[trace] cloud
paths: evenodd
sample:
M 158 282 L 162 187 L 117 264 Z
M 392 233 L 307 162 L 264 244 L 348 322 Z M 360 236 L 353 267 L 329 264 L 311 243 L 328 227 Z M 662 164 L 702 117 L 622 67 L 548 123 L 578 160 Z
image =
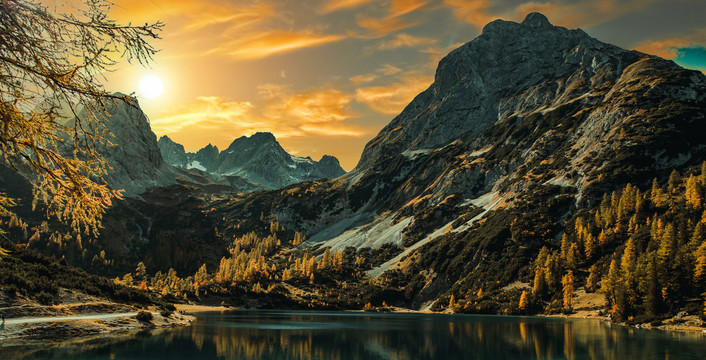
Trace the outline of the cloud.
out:
M 150 121 L 152 129 L 156 132 L 161 133 L 171 133 L 178 132 L 186 128 L 198 127 L 221 128 L 244 130 L 253 127 L 257 128 L 266 125 L 262 122 L 255 122 L 252 113 L 254 106 L 249 102 L 242 102 L 228 101 L 222 98 L 213 96 L 197 97 L 197 103 L 179 107 L 174 111 L 169 113 L 165 116 L 159 117 Z M 241 121 L 246 118 L 248 121 Z
M 456 17 L 473 25 L 480 27 L 500 17 L 507 20 L 520 21 L 530 12 L 540 12 L 546 15 L 553 24 L 570 27 L 588 27 L 607 22 L 628 13 L 638 11 L 660 0 L 566 0 L 544 1 L 530 1 L 500 6 L 497 1 L 485 0 L 444 0 L 443 5 L 451 9 Z
M 189 142 L 202 146 L 206 134 L 210 133 L 213 139 L 207 141 L 225 144 L 240 135 L 263 131 L 272 132 L 278 138 L 283 138 L 312 135 L 318 135 L 340 137 L 359 137 L 365 135 L 366 131 L 345 122 L 358 116 L 350 111 L 350 104 L 354 98 L 353 94 L 334 89 L 314 89 L 296 92 L 285 86 L 277 84 L 264 84 L 257 89 L 264 105 L 258 107 L 249 102 L 238 102 L 214 96 L 198 97 L 196 102 L 182 106 L 151 121 L 151 126 L 156 133 L 169 135 L 176 134 L 190 139 Z
M 319 12 L 324 14 L 344 9 L 348 9 L 353 8 L 372 2 L 374 0 L 331 0 L 325 4 L 320 8 Z
M 268 31 L 245 34 L 209 51 L 208 53 L 223 54 L 241 60 L 253 60 L 265 58 L 273 55 L 280 54 L 306 48 L 314 47 L 342 40 L 346 37 L 342 35 L 331 35 L 319 34 L 311 30 L 306 30 L 297 32 L 280 30 L 272 30 Z
M 358 19 L 359 26 L 368 30 L 367 38 L 377 38 L 382 37 L 394 32 L 417 25 L 417 22 L 402 21 L 401 18 L 406 15 L 421 9 L 426 6 L 428 0 L 392 0 L 387 15 L 381 18 L 373 18 L 360 16 Z
M 255 60 L 300 49 L 316 47 L 345 39 L 345 35 L 325 34 L 313 29 L 292 29 L 283 12 L 273 2 L 263 1 L 241 1 L 234 4 L 218 0 L 193 0 L 175 1 L 155 0 L 151 1 L 137 0 L 124 0 L 113 11 L 116 18 L 135 23 L 153 22 L 161 19 L 166 25 L 163 37 L 171 44 L 170 49 L 182 49 L 189 48 L 190 54 L 181 53 L 172 55 L 177 57 L 192 56 L 201 56 L 211 54 L 221 55 L 240 60 Z M 193 44 L 184 48 L 185 43 Z
M 380 73 L 386 76 L 390 76 L 395 75 L 401 72 L 403 70 L 395 66 L 389 64 L 385 64 L 375 72 Z
M 401 16 L 413 12 L 422 8 L 427 4 L 427 0 L 392 0 L 390 7 L 390 16 Z
M 371 82 L 377 79 L 378 77 L 377 75 L 373 74 L 365 74 L 361 75 L 358 75 L 354 76 L 349 79 L 352 84 L 357 86 L 358 85 Z
M 417 37 L 403 33 L 397 34 L 395 38 L 390 40 L 381 42 L 378 47 L 378 49 L 383 50 L 395 49 L 403 47 L 413 47 L 421 45 L 427 45 L 436 43 L 436 39 Z
M 358 24 L 359 26 L 368 30 L 368 34 L 367 37 L 372 38 L 377 38 L 385 36 L 390 33 L 405 29 L 416 25 L 416 23 L 401 21 L 398 16 L 387 16 L 382 18 L 376 18 L 358 17 Z
M 416 96 L 427 88 L 433 81 L 433 77 L 415 72 L 408 72 L 403 74 L 401 79 L 397 82 L 386 85 L 366 87 L 356 89 L 355 96 L 355 100 L 366 105 L 371 109 L 376 112 L 388 115 L 395 115 L 402 111 L 411 101 Z
M 673 35 L 667 38 L 646 41 L 635 46 L 635 50 L 669 59 L 675 59 L 678 55 L 678 49 L 682 48 L 697 47 L 706 45 L 706 28 L 701 28 L 685 33 Z

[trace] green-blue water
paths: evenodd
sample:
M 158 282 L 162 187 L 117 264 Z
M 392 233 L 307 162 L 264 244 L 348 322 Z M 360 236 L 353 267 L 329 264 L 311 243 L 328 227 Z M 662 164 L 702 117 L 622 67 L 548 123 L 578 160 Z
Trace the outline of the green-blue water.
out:
M 22 348 L 16 347 L 0 347 L 0 359 L 22 358 L 93 359 L 387 359 L 698 359 L 706 359 L 706 336 L 699 334 L 688 334 L 626 328 L 597 321 L 518 317 L 411 314 L 381 314 L 326 312 L 257 312 L 244 311 L 219 314 L 201 314 L 191 327 L 159 330 L 120 337 L 101 338 L 73 345 Z

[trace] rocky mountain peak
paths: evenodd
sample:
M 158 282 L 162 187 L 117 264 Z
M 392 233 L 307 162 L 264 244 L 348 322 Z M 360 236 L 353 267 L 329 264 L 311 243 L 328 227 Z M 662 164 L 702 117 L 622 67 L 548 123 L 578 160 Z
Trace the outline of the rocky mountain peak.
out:
M 164 135 L 158 139 L 158 146 L 163 157 L 165 161 L 172 165 L 185 167 L 189 162 L 188 158 L 185 151 L 184 146 L 173 141 L 168 136 Z
M 262 146 L 268 144 L 275 144 L 279 145 L 275 138 L 273 134 L 268 132 L 258 132 L 250 136 L 242 136 L 234 140 L 225 151 L 240 148 L 258 146 Z
M 309 156 L 303 157 L 292 156 L 284 150 L 271 132 L 259 132 L 249 136 L 242 136 L 235 139 L 224 151 L 219 152 L 218 148 L 210 144 L 195 153 L 185 153 L 187 161 L 182 161 L 179 150 L 184 148 L 173 147 L 168 138 L 160 142 L 160 147 L 166 160 L 172 165 L 189 168 L 196 168 L 207 172 L 216 177 L 239 181 L 244 180 L 266 189 L 277 189 L 295 183 L 306 181 L 337 177 L 345 173 L 338 160 L 334 156 L 325 155 L 320 162 L 313 161 Z M 172 156 L 176 152 L 180 156 Z
M 536 12 L 532 12 L 527 15 L 523 21 L 522 25 L 533 28 L 549 28 L 553 26 L 549 21 L 546 16 L 540 13 Z
M 370 168 L 377 160 L 390 155 L 398 155 L 406 151 L 441 148 L 457 140 L 469 139 L 481 133 L 489 127 L 513 114 L 529 113 L 554 100 L 557 92 L 542 91 L 541 96 L 521 102 L 508 101 L 532 87 L 544 83 L 566 84 L 563 80 L 572 74 L 588 80 L 600 73 L 600 81 L 609 81 L 619 75 L 623 68 L 639 57 L 636 52 L 627 51 L 592 38 L 580 30 L 572 30 L 552 25 L 543 14 L 530 13 L 522 23 L 500 20 L 494 21 L 485 26 L 481 35 L 450 53 L 440 61 L 433 84 L 425 91 L 420 94 L 371 141 L 365 149 L 356 170 Z

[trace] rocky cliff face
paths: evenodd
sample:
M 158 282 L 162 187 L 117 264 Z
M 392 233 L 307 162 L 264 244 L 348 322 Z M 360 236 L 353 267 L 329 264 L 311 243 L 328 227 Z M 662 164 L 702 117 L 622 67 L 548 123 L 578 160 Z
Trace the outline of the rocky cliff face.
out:
M 226 243 L 216 244 L 206 237 L 191 245 L 194 226 L 171 216 L 150 216 L 156 213 L 172 214 L 170 193 L 181 191 L 190 199 L 179 204 L 179 219 L 192 218 L 205 229 L 212 229 L 224 239 L 268 228 L 272 218 L 291 232 L 300 231 L 308 237 L 302 248 L 319 244 L 341 250 L 347 247 L 378 247 L 391 242 L 403 247 L 405 252 L 370 271 L 370 275 L 395 280 L 409 289 L 408 305 L 419 306 L 451 289 L 495 291 L 515 280 L 528 281 L 528 266 L 543 246 L 555 249 L 569 219 L 587 209 L 595 208 L 603 196 L 630 183 L 647 192 L 654 177 L 664 184 L 673 168 L 682 172 L 706 158 L 706 75 L 679 67 L 673 62 L 600 42 L 581 31 L 552 26 L 543 15 L 534 13 L 520 23 L 497 20 L 487 25 L 480 36 L 441 59 L 433 85 L 418 96 L 367 145 L 355 170 L 336 179 L 302 182 L 317 170 L 322 178 L 341 173 L 334 158 L 324 157 L 319 163 L 287 154 L 269 133 L 240 138 L 220 154 L 214 146 L 203 149 L 194 157 L 205 170 L 235 176 L 247 175 L 271 188 L 292 184 L 276 191 L 263 191 L 243 196 L 198 194 L 179 186 L 151 191 L 149 209 L 134 217 L 134 225 L 126 225 L 120 209 L 113 209 L 108 221 L 133 244 L 115 243 L 116 253 L 180 233 L 185 248 L 209 244 L 220 251 L 211 261 L 225 253 Z M 202 260 L 188 258 L 195 265 Z
M 173 142 L 170 138 L 166 136 L 161 136 L 158 141 L 158 146 L 162 156 L 165 161 L 170 164 L 176 166 L 185 167 L 189 164 L 189 160 L 184 149 L 183 145 Z
M 109 132 L 108 139 L 113 146 L 98 149 L 111 167 L 105 179 L 112 189 L 124 189 L 127 196 L 139 195 L 150 187 L 163 187 L 178 183 L 197 185 L 229 184 L 227 182 L 217 181 L 203 173 L 175 167 L 163 159 L 162 150 L 170 161 L 180 163 L 188 162 L 182 145 L 177 144 L 165 137 L 158 142 L 145 115 L 140 108 L 136 99 L 132 99 L 130 104 L 118 101 L 107 106 L 103 124 Z M 79 112 L 79 119 L 84 119 L 88 112 L 84 109 Z M 68 139 L 65 145 L 69 152 L 72 145 Z M 245 186 L 246 190 L 252 188 L 252 184 Z M 239 190 L 237 185 L 233 190 Z
M 187 168 L 196 168 L 207 172 L 218 177 L 231 179 L 239 178 L 265 189 L 277 189 L 299 182 L 338 177 L 345 173 L 335 157 L 326 155 L 318 163 L 308 157 L 296 157 L 289 154 L 284 150 L 271 133 L 257 133 L 249 137 L 243 136 L 233 141 L 229 147 L 221 152 L 215 146 L 209 145 L 195 153 L 185 153 L 183 158 L 178 147 L 183 151 L 183 146 L 173 143 L 168 137 L 164 136 L 160 139 L 160 148 L 165 158 L 172 165 Z
M 439 63 L 434 83 L 419 95 L 366 146 L 358 166 L 350 173 L 335 181 L 295 184 L 278 193 L 265 193 L 228 203 L 225 223 L 245 225 L 252 217 L 267 213 L 289 229 L 304 232 L 309 238 L 305 246 L 320 244 L 340 250 L 348 246 L 366 247 L 392 242 L 407 248 L 403 254 L 370 273 L 376 276 L 398 264 L 413 272 L 425 271 L 424 290 L 415 295 L 417 304 L 450 288 L 458 281 L 479 281 L 478 274 L 501 282 L 515 279 L 543 244 L 561 235 L 561 222 L 579 210 L 596 206 L 603 195 L 630 182 L 646 188 L 653 177 L 664 181 L 672 169 L 682 170 L 706 159 L 706 140 L 700 135 L 706 131 L 706 77 L 701 73 L 684 69 L 667 60 L 602 43 L 582 31 L 553 26 L 542 14 L 532 13 L 521 23 L 498 20 L 487 25 L 479 37 L 452 52 Z M 448 262 L 433 262 L 440 252 L 454 254 L 457 274 L 449 273 Z M 521 233 L 516 224 L 532 224 L 531 229 Z M 465 277 L 471 269 L 481 269 L 474 279 Z M 499 277 L 498 263 L 510 264 Z M 541 240 L 526 234 L 543 234 Z M 416 257 L 405 258 L 416 251 Z

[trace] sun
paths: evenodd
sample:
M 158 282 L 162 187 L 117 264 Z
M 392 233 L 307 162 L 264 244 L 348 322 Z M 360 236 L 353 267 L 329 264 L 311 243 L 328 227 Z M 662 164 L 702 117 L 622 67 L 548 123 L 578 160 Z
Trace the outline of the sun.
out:
M 141 80 L 139 88 L 141 95 L 149 99 L 153 99 L 159 96 L 162 92 L 163 88 L 163 84 L 161 80 L 157 76 L 153 75 L 148 75 Z

